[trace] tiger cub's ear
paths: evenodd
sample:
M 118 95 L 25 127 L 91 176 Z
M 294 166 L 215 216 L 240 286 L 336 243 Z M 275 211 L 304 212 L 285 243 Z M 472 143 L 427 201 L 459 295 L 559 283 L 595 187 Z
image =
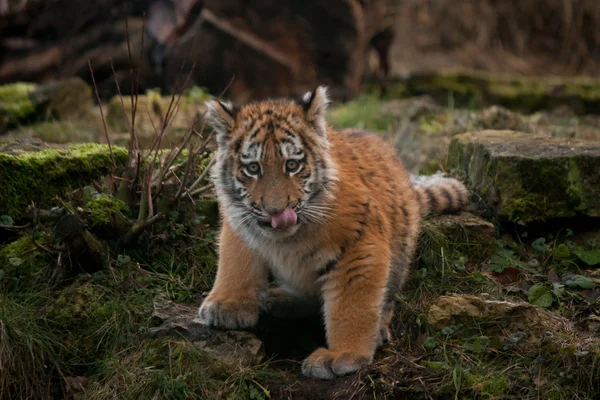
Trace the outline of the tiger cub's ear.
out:
M 319 86 L 312 92 L 308 92 L 303 95 L 301 99 L 301 103 L 304 109 L 306 120 L 314 126 L 318 133 L 326 136 L 326 120 L 325 115 L 327 107 L 330 101 L 329 100 L 326 86 Z
M 223 146 L 225 145 L 230 134 L 234 130 L 236 116 L 238 109 L 229 101 L 211 100 L 206 103 L 207 109 L 205 116 L 206 123 L 215 131 L 218 146 Z

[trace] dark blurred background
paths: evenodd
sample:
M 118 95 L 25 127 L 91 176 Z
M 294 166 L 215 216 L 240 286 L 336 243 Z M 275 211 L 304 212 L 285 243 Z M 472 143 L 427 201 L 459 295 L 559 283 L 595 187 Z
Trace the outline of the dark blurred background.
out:
M 220 93 L 233 79 L 228 95 L 238 101 L 274 95 L 287 95 L 309 90 L 317 84 L 330 84 L 336 96 L 353 97 L 367 79 L 376 81 L 451 68 L 466 68 L 500 73 L 507 72 L 528 75 L 599 75 L 600 47 L 600 3 L 596 0 L 320 0 L 285 1 L 279 0 L 129 0 L 0 0 L 0 83 L 20 81 L 40 82 L 74 76 L 78 76 L 91 83 L 88 59 L 92 64 L 102 97 L 116 94 L 115 75 L 124 94 L 130 92 L 130 54 L 134 68 L 141 67 L 140 90 L 157 87 L 169 92 L 182 84 L 207 88 L 213 94 Z M 193 66 L 193 71 L 187 83 L 185 78 Z

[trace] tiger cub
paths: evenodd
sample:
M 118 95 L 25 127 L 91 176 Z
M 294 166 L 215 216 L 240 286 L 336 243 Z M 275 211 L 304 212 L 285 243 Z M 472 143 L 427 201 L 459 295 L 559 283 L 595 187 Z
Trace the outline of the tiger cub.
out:
M 202 324 L 229 329 L 249 328 L 257 323 L 259 310 L 274 314 L 323 312 L 328 348 L 319 348 L 303 361 L 302 371 L 305 376 L 327 379 L 352 373 L 372 362 L 376 348 L 388 339 L 393 310 L 393 298 L 406 281 L 414 254 L 422 216 L 430 212 L 457 210 L 468 204 L 468 191 L 459 181 L 447 178 L 410 177 L 392 148 L 377 136 L 356 130 L 337 130 L 327 125 L 324 113 L 329 102 L 325 86 L 296 99 L 265 100 L 235 107 L 230 103 L 213 100 L 207 103 L 206 121 L 215 130 L 217 143 L 216 162 L 211 172 L 223 216 L 219 242 L 219 261 L 215 284 L 198 311 Z M 278 279 L 280 287 L 268 289 L 269 270 Z

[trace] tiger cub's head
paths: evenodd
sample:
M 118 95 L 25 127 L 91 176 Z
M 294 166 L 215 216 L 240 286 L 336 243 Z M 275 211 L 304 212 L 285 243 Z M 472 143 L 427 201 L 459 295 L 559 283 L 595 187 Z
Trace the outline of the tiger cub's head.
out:
M 329 145 L 325 115 L 328 100 L 326 88 L 320 87 L 296 99 L 267 100 L 249 103 L 240 107 L 235 107 L 229 102 L 211 100 L 207 105 L 206 121 L 215 131 L 218 146 L 215 166 L 211 172 L 223 213 L 233 228 L 273 238 L 290 236 L 306 225 L 323 223 L 329 215 L 334 184 L 337 179 L 337 169 L 329 155 Z

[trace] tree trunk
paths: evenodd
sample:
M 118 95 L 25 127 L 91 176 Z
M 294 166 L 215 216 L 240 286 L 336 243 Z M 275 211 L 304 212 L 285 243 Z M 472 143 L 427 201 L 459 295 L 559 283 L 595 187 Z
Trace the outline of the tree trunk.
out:
M 366 69 L 370 49 L 374 48 L 380 57 L 381 75 L 386 75 L 389 63 L 388 52 L 393 36 L 392 30 L 397 0 L 307 0 L 294 2 L 290 1 L 228 0 L 207 0 L 193 26 L 178 38 L 173 46 L 165 53 L 165 86 L 172 88 L 180 77 L 181 65 L 185 59 L 196 63 L 193 75 L 194 84 L 208 88 L 213 93 L 219 93 L 233 79 L 227 95 L 237 101 L 243 101 L 254 98 L 291 95 L 314 89 L 319 84 L 329 85 L 334 95 L 348 98 L 357 94 Z
M 130 54 L 135 73 L 141 68 L 139 83 L 140 91 L 157 86 L 171 92 L 183 84 L 190 69 L 195 66 L 187 86 L 195 85 L 207 88 L 212 94 L 218 94 L 231 83 L 227 96 L 238 101 L 274 96 L 293 95 L 314 89 L 319 84 L 329 85 L 335 96 L 350 97 L 356 94 L 365 75 L 370 50 L 374 49 L 380 58 L 379 77 L 384 77 L 389 67 L 388 52 L 393 36 L 394 17 L 400 0 L 313 0 L 291 1 L 269 0 L 154 0 L 149 2 L 139 1 L 105 0 L 98 2 L 75 0 L 49 0 L 45 2 L 23 0 L 18 8 L 0 7 L 0 83 L 18 81 L 40 81 L 78 76 L 91 83 L 88 59 L 91 63 L 102 96 L 116 94 L 115 74 L 122 94 L 130 94 L 132 87 L 129 64 Z M 127 31 L 130 39 L 129 51 L 127 44 Z M 141 32 L 145 35 L 142 49 Z M 142 18 L 143 14 L 147 15 L 146 24 Z

